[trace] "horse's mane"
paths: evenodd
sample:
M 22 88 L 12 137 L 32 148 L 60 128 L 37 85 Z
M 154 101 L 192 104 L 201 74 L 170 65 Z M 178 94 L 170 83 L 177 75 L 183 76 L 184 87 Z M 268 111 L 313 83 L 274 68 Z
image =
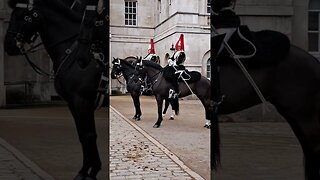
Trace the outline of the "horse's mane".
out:
M 124 59 L 124 60 L 132 64 L 133 64 L 137 62 L 137 58 L 133 56 L 129 56 Z
M 134 65 L 127 61 L 125 60 L 127 59 L 120 59 L 119 57 L 119 59 L 121 62 L 122 63 L 130 67 L 135 68 Z
M 143 65 L 155 68 L 155 69 L 162 70 L 163 68 L 158 64 L 152 61 L 146 60 L 142 60 Z

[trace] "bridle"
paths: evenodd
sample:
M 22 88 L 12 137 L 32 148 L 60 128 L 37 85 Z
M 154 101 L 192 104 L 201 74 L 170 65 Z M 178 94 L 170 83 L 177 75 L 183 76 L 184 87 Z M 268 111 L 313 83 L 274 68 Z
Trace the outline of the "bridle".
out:
M 26 15 L 24 16 L 23 21 L 25 22 L 24 26 L 29 25 L 34 22 L 39 21 L 39 14 L 34 8 L 34 0 L 29 0 L 28 3 L 17 3 L 15 7 L 18 8 L 26 9 L 27 11 Z M 31 50 L 25 51 L 24 47 L 23 46 L 25 42 L 29 43 L 30 44 L 34 43 L 35 41 L 39 36 L 39 35 L 40 34 L 36 33 L 27 40 L 25 38 L 25 33 L 12 31 L 8 31 L 8 33 L 11 33 L 15 35 L 16 43 L 17 46 L 20 50 L 21 51 L 25 53 L 26 52 L 30 52 Z M 32 49 L 36 48 L 34 47 L 36 46 L 32 46 Z M 35 47 L 42 45 L 40 44 Z
M 16 45 L 19 49 L 21 54 L 24 55 L 27 61 L 36 73 L 53 78 L 59 74 L 62 66 L 66 61 L 69 57 L 72 52 L 76 49 L 78 43 L 74 42 L 71 47 L 65 50 L 65 54 L 61 58 L 62 62 L 59 66 L 57 71 L 53 75 L 52 73 L 48 73 L 32 62 L 28 55 L 30 53 L 36 52 L 36 48 L 43 44 L 41 42 L 36 45 L 33 44 L 39 36 L 38 32 L 29 39 L 27 40 L 25 38 L 25 33 L 19 32 L 9 31 L 7 32 L 13 34 L 16 41 Z M 20 8 L 27 10 L 27 12 L 23 19 L 25 23 L 22 27 L 38 21 L 40 22 L 39 17 L 39 13 L 35 10 L 34 5 L 34 0 L 28 0 L 28 3 L 17 3 L 15 7 Z M 100 45 L 96 43 L 92 43 L 90 49 L 93 59 L 94 59 L 100 62 L 104 65 L 106 65 L 105 58 L 103 54 L 100 49 L 99 50 Z M 81 25 L 83 22 L 85 17 L 86 11 L 96 11 L 97 6 L 91 5 L 87 5 L 83 14 L 83 19 L 82 17 Z M 74 35 L 63 40 L 46 47 L 53 47 L 68 40 L 75 38 L 78 35 Z M 26 42 L 33 45 L 27 50 L 25 50 L 24 46 Z M 95 23 L 96 27 L 105 25 L 101 20 Z M 77 0 L 73 2 L 78 2 Z M 72 6 L 70 8 L 72 11 Z
M 114 68 L 118 71 L 116 72 L 114 72 L 115 77 L 117 80 L 121 85 L 125 85 L 125 83 L 121 82 L 120 78 L 125 76 L 122 74 L 124 73 L 119 73 L 117 72 L 122 71 L 121 69 L 122 67 L 121 62 L 119 58 L 114 58 L 113 63 L 112 61 L 113 66 L 113 70 Z M 135 75 L 135 73 L 129 74 L 129 77 L 130 75 L 129 80 L 131 80 L 132 80 Z M 131 81 L 127 82 L 129 83 Z
M 51 77 L 52 75 L 48 73 L 43 70 L 38 66 L 31 61 L 28 55 L 30 53 L 32 53 L 36 51 L 35 49 L 41 45 L 42 45 L 42 42 L 39 43 L 35 45 L 32 44 L 37 40 L 38 36 L 39 38 L 39 34 L 37 31 L 35 34 L 31 35 L 29 39 L 26 39 L 26 34 L 29 32 L 22 32 L 12 31 L 8 30 L 8 33 L 10 33 L 14 35 L 14 39 L 16 40 L 16 45 L 18 48 L 21 54 L 24 55 L 27 61 L 33 69 L 33 70 L 39 74 Z M 23 23 L 22 30 L 24 26 L 30 25 L 35 22 L 40 22 L 39 15 L 39 13 L 35 10 L 34 5 L 34 0 L 28 0 L 28 3 L 22 3 L 18 2 L 15 6 L 15 8 L 21 8 L 27 10 L 27 12 L 23 18 L 23 19 L 24 25 Z M 24 46 L 26 42 L 27 43 L 31 46 L 27 51 Z

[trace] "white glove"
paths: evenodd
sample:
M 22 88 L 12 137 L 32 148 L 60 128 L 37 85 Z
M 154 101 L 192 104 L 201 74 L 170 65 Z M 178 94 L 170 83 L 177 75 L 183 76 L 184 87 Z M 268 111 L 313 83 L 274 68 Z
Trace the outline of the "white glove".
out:
M 169 66 L 176 66 L 175 60 L 174 62 L 172 59 L 169 59 L 168 62 Z

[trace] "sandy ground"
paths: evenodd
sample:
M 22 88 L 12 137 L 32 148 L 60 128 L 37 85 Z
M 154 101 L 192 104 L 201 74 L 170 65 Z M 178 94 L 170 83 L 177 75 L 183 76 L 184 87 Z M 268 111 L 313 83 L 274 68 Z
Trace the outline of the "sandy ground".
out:
M 209 138 L 210 130 L 203 127 L 205 123 L 204 110 L 199 101 L 192 100 L 188 101 L 180 101 L 180 115 L 174 120 L 168 120 L 169 114 L 165 118 L 162 123 L 160 128 L 154 128 L 152 127 L 157 118 L 156 112 L 157 114 L 156 104 L 153 97 L 143 96 L 141 98 L 141 106 L 143 115 L 141 120 L 136 122 L 137 124 L 171 151 L 175 153 L 185 164 L 206 179 L 210 179 L 210 170 L 209 166 L 210 158 L 209 154 L 210 140 Z M 111 96 L 111 105 L 114 107 L 125 116 L 131 119 L 134 114 L 133 104 L 129 96 Z
M 301 149 L 298 142 L 287 123 L 272 111 L 262 117 L 262 112 L 260 107 L 254 107 L 253 109 L 230 115 L 220 118 L 226 122 L 220 123 L 221 138 L 222 166 L 216 174 L 212 177 L 217 180 L 281 180 L 285 179 L 296 180 L 300 180 L 304 179 L 303 170 L 303 158 Z M 157 118 L 156 102 L 153 97 L 141 96 L 142 120 L 135 123 L 173 152 L 192 169 L 206 179 L 210 179 L 210 169 L 209 165 L 210 161 L 210 144 L 210 131 L 204 128 L 204 110 L 199 101 L 193 100 L 186 100 L 180 101 L 180 115 L 174 120 L 168 120 L 168 115 L 159 129 L 152 128 Z M 134 114 L 134 107 L 130 96 L 111 96 L 111 105 L 130 119 Z

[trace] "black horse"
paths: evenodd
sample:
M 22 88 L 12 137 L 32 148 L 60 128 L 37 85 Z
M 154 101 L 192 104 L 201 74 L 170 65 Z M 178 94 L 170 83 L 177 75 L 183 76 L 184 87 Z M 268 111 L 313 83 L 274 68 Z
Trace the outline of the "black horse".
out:
M 320 63 L 317 59 L 300 48 L 290 44 L 288 38 L 283 34 L 278 32 L 266 30 L 257 32 L 250 32 L 246 27 L 239 27 L 238 31 L 233 34 L 228 42 L 231 48 L 238 54 L 250 54 L 248 51 L 248 41 L 243 41 L 243 36 L 252 42 L 256 48 L 256 53 L 252 58 L 246 59 L 240 59 L 258 86 L 266 100 L 273 104 L 281 115 L 287 120 L 300 143 L 304 152 L 305 162 L 305 179 L 312 180 L 320 179 Z M 245 76 L 240 69 L 237 63 L 229 56 L 233 52 L 226 46 L 215 58 L 219 69 L 221 92 L 225 97 L 218 109 L 218 114 L 225 114 L 239 111 L 260 103 L 261 101 Z M 212 154 L 215 159 L 215 164 L 219 165 L 219 154 Z M 220 8 L 228 5 L 222 4 L 227 1 L 221 1 L 221 5 L 214 7 L 218 12 Z M 213 141 L 219 142 L 219 133 L 212 137 Z M 220 36 L 215 36 L 211 41 L 212 43 L 217 42 Z M 213 147 L 213 153 L 219 153 L 219 147 Z M 237 36 L 238 32 L 243 33 L 242 39 Z M 221 23 L 226 18 L 220 18 Z M 214 52 L 220 49 L 215 47 Z M 219 144 L 214 145 L 219 146 Z
M 113 64 L 111 72 L 111 78 L 113 79 L 117 79 L 120 75 L 124 75 L 123 76 L 126 81 L 126 84 L 127 90 L 130 94 L 134 103 L 135 110 L 135 114 L 132 119 L 138 120 L 136 121 L 140 120 L 142 114 L 140 104 L 140 100 L 139 98 L 143 90 L 141 85 L 143 85 L 146 89 L 148 85 L 145 79 L 144 79 L 137 81 L 135 76 L 136 68 L 133 64 L 134 63 L 138 60 L 134 57 L 129 57 L 125 59 L 115 58 L 113 59 L 112 64 Z M 163 116 L 165 115 L 169 105 L 169 101 L 165 101 L 165 106 L 163 112 Z M 172 120 L 174 119 L 174 115 L 171 115 L 170 118 Z
M 74 118 L 82 148 L 83 154 L 83 165 L 75 179 L 78 180 L 87 179 L 85 180 L 96 179 L 97 174 L 101 168 L 101 163 L 96 142 L 97 134 L 96 134 L 94 114 L 96 97 L 98 92 L 105 91 L 99 88 L 99 83 L 101 80 L 101 75 L 108 70 L 103 60 L 107 55 L 108 46 L 107 42 L 108 38 L 107 23 L 105 16 L 107 12 L 99 14 L 95 11 L 97 1 L 85 1 L 61 0 L 10 0 L 9 5 L 13 10 L 11 15 L 10 22 L 5 39 L 5 50 L 10 55 L 20 55 L 24 52 L 23 47 L 23 43 L 30 43 L 33 41 L 32 36 L 39 33 L 42 41 L 53 62 L 54 78 L 54 83 L 56 90 L 63 99 L 67 101 L 70 110 Z
M 137 73 L 142 76 L 142 77 L 146 75 L 149 80 L 151 81 L 152 85 L 152 90 L 157 102 L 158 112 L 158 118 L 156 122 L 153 127 L 155 128 L 159 128 L 163 119 L 162 112 L 163 100 L 170 101 L 168 98 L 169 96 L 169 89 L 173 89 L 173 85 L 163 77 L 163 68 L 159 65 L 153 62 L 139 59 L 137 63 L 138 68 Z M 184 83 L 183 81 L 179 83 L 179 91 L 180 89 L 179 97 L 184 97 L 192 94 L 192 92 L 197 96 L 200 100 L 204 107 L 207 121 L 204 127 L 210 127 L 210 103 L 211 87 L 210 82 L 205 76 L 201 76 L 200 80 L 196 81 L 197 82 L 188 83 L 189 87 Z M 171 104 L 176 111 L 179 111 L 174 107 L 178 106 Z M 189 86 L 192 91 L 190 91 Z

